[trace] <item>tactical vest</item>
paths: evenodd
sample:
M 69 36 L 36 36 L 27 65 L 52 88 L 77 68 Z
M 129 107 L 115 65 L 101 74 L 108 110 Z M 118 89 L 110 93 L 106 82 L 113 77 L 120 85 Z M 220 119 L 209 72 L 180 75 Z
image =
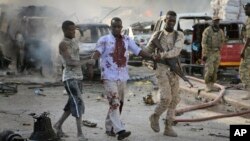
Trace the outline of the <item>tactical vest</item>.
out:
M 211 26 L 208 28 L 208 34 L 207 41 L 208 49 L 210 49 L 216 51 L 220 50 L 222 42 L 223 42 L 223 38 L 224 34 L 222 30 L 220 28 L 218 32 L 214 32 Z
M 173 32 L 174 36 L 173 37 L 173 44 L 174 46 L 177 39 L 179 34 L 178 33 L 175 29 Z M 161 39 L 163 35 L 161 35 L 165 33 L 162 31 L 158 31 L 157 35 L 156 33 L 157 39 L 161 40 Z

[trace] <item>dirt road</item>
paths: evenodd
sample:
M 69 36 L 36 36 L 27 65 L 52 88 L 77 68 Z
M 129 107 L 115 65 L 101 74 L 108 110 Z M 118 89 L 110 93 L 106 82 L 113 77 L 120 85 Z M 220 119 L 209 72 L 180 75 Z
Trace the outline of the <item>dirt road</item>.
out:
M 156 105 L 149 106 L 144 104 L 143 97 L 151 93 L 157 93 L 153 89 L 152 84 L 148 81 L 139 81 L 137 82 L 130 82 L 128 85 L 128 93 L 126 97 L 124 109 L 122 114 L 122 118 L 126 126 L 127 130 L 131 130 L 132 134 L 126 141 L 163 141 L 167 140 L 170 141 L 198 141 L 202 140 L 207 141 L 225 141 L 229 140 L 229 125 L 234 124 L 250 124 L 250 118 L 239 117 L 229 118 L 197 123 L 178 123 L 174 128 L 180 137 L 174 138 L 168 137 L 163 135 L 165 112 L 160 119 L 161 133 L 154 133 L 150 127 L 148 117 L 153 111 Z M 18 93 L 11 95 L 0 94 L 0 131 L 7 129 L 12 130 L 28 138 L 33 131 L 33 118 L 27 114 L 34 113 L 39 114 L 43 112 L 49 112 L 53 125 L 62 114 L 62 110 L 67 99 L 67 95 L 63 94 L 64 88 L 63 86 L 51 87 L 44 87 L 42 93 L 47 96 L 39 96 L 34 94 L 34 89 L 28 89 L 31 87 L 38 86 L 36 85 L 18 85 Z M 103 88 L 100 82 L 84 82 L 84 92 L 83 97 L 86 108 L 86 112 L 82 118 L 96 122 L 98 124 L 96 128 L 90 128 L 83 126 L 84 134 L 88 137 L 90 141 L 114 141 L 118 139 L 110 137 L 105 135 L 104 120 L 106 116 L 108 108 L 108 104 L 105 98 L 102 97 L 103 93 Z M 221 114 L 221 112 L 233 112 L 236 110 L 232 107 L 226 107 L 220 104 L 219 106 L 205 110 L 194 111 L 185 114 L 177 118 L 191 118 L 209 116 Z M 70 117 L 64 124 L 63 129 L 70 137 L 64 140 L 69 141 L 76 141 L 76 129 L 74 117 Z M 194 104 L 200 103 L 201 101 L 196 99 L 193 95 L 189 94 L 184 91 L 181 94 L 182 99 L 179 108 Z M 29 80 L 31 77 L 22 76 L 1 80 L 5 81 L 9 80 L 13 81 L 18 81 Z M 42 82 L 48 81 L 49 79 L 32 76 L 33 81 Z

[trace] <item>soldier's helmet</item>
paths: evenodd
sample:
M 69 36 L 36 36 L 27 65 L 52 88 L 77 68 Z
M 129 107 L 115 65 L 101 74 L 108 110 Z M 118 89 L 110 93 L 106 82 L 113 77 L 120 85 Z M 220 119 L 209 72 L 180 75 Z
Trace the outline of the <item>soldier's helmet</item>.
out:
M 244 5 L 243 6 L 243 7 L 246 11 L 246 8 L 250 7 L 250 2 L 249 2 Z

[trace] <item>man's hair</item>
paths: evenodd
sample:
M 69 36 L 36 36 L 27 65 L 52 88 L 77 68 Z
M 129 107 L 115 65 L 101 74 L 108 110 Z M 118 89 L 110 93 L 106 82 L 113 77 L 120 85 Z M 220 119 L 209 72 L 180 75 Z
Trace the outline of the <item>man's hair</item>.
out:
M 122 21 L 119 17 L 115 17 L 111 19 L 111 24 L 114 22 L 122 22 Z
M 249 6 L 250 8 L 250 2 L 249 2 L 244 5 L 243 6 L 244 9 L 248 8 Z
M 74 25 L 75 25 L 74 22 L 67 20 L 68 21 L 64 21 L 62 24 L 62 29 L 63 31 L 67 29 L 69 26 Z
M 177 16 L 176 12 L 172 11 L 168 11 L 166 15 L 175 16 Z

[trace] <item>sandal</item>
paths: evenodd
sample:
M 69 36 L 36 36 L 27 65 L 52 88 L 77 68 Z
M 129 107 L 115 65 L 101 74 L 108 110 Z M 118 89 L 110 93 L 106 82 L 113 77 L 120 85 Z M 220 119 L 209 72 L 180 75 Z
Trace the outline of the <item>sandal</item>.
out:
M 94 123 L 87 120 L 83 120 L 82 122 L 84 126 L 91 127 L 93 128 L 97 126 L 97 123 Z

